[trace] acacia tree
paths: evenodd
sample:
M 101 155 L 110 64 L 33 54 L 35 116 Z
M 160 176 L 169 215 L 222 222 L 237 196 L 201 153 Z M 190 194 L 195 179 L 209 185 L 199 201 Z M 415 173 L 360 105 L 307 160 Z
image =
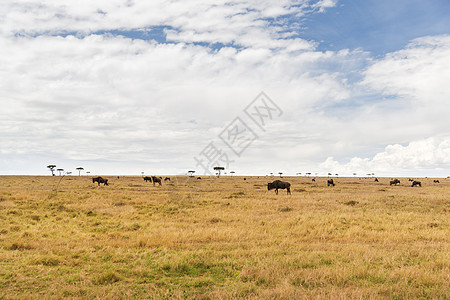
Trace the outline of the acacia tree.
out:
M 57 169 L 58 173 L 59 171 L 59 176 L 61 176 L 61 172 L 65 171 L 63 170 L 65 169 Z
M 78 167 L 75 169 L 79 171 L 79 176 L 81 176 L 81 171 L 85 169 L 82 167 Z
M 235 171 L 230 171 L 231 176 L 233 176 L 234 173 L 235 175 Z
M 213 168 L 215 171 L 218 171 L 217 176 L 220 177 L 221 173 L 222 170 L 226 170 L 225 169 L 224 167 L 217 166 Z
M 194 176 L 192 175 L 197 171 L 194 170 L 189 170 L 188 172 L 190 177 Z
M 56 165 L 48 165 L 47 168 L 49 168 L 52 174 L 52 176 L 55 176 L 54 171 L 55 171 Z
M 305 173 L 307 176 L 308 177 L 313 173 L 310 172 Z
M 283 172 L 278 172 L 278 173 L 280 176 L 281 179 Z

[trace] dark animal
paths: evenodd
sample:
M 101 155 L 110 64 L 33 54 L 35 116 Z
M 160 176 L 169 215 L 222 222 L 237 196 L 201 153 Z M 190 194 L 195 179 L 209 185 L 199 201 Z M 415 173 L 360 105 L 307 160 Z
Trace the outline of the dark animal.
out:
M 375 182 L 379 182 L 378 178 L 375 178 L 374 182 L 375 180 Z
M 412 183 L 412 187 L 417 186 L 421 187 L 421 182 L 419 181 L 413 181 Z
M 143 178 L 145 182 L 149 181 L 152 182 L 152 178 L 147 176 Z
M 312 180 L 312 182 L 315 182 L 316 181 L 314 177 Z
M 270 190 L 275 189 L 275 193 L 278 194 L 278 189 L 285 189 L 287 190 L 287 194 L 291 194 L 290 189 L 291 184 L 289 182 L 285 182 L 278 180 L 276 180 L 268 184 L 268 190 Z
M 432 182 L 436 183 L 440 183 L 439 180 L 435 180 Z
M 329 185 L 334 186 L 335 186 L 335 184 L 333 180 L 334 179 L 331 179 L 327 180 L 327 186 L 331 186 Z
M 165 177 L 164 181 L 170 181 L 171 180 L 170 177 Z
M 162 184 L 162 178 L 160 177 L 153 176 L 151 177 L 152 179 L 153 185 L 155 185 L 155 183 L 159 183 L 160 187 Z
M 198 180 L 201 180 L 201 177 L 197 177 Z
M 246 181 L 246 178 L 243 178 L 244 181 Z
M 105 179 L 101 177 L 94 177 L 96 178 L 92 178 L 93 183 L 97 182 L 98 184 L 99 186 L 101 182 L 102 183 L 106 186 L 107 184 L 108 186 L 108 179 Z
M 396 179 L 390 181 L 390 185 L 396 185 L 400 184 L 400 180 Z
M 412 181 L 410 182 L 415 181 L 413 179 L 409 178 L 408 181 Z

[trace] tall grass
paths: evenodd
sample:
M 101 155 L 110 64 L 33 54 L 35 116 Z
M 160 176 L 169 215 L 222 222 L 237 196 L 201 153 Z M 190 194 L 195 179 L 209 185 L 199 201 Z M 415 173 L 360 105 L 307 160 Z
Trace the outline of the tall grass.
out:
M 447 299 L 449 294 L 449 238 L 450 180 L 441 180 L 441 184 L 433 184 L 431 179 L 422 180 L 423 188 L 412 188 L 406 185 L 389 186 L 387 178 L 376 183 L 368 179 L 338 178 L 336 187 L 327 187 L 325 177 L 313 183 L 307 178 L 284 178 L 292 183 L 292 197 L 281 191 L 278 196 L 265 188 L 267 178 L 247 177 L 246 182 L 240 177 L 195 179 L 184 177 L 172 177 L 172 182 L 159 187 L 146 183 L 139 177 L 110 178 L 110 186 L 97 186 L 87 177 L 64 177 L 56 194 L 53 190 L 60 178 L 4 176 L 0 178 L 0 298 L 64 297 L 79 298 L 210 298 L 219 299 L 242 298 L 312 299 L 323 298 L 416 298 Z

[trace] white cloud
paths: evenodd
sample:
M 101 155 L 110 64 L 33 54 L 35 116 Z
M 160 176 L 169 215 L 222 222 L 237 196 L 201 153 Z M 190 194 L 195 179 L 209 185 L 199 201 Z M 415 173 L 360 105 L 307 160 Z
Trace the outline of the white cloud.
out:
M 150 30 L 156 26 L 166 27 L 167 39 L 176 42 L 197 42 L 234 44 L 246 47 L 279 48 L 289 48 L 293 50 L 311 49 L 315 44 L 301 39 L 286 40 L 282 38 L 289 32 L 296 31 L 286 26 L 286 22 L 283 18 L 292 16 L 298 18 L 315 9 L 321 11 L 335 5 L 335 1 L 286 0 L 274 2 L 267 0 L 262 1 L 252 0 L 223 0 L 210 3 L 195 0 L 185 1 L 178 0 L 174 1 L 163 0 L 145 1 L 126 1 L 120 0 L 64 2 L 53 0 L 47 0 L 34 3 L 19 0 L 12 3 L 0 3 L 0 18 L 2 22 L 1 33 L 8 36 L 18 34 L 30 35 L 69 32 L 74 32 L 87 34 L 107 30 Z
M 26 166 L 25 159 L 35 168 L 54 162 L 58 165 L 82 161 L 108 172 L 135 173 L 144 165 L 153 170 L 177 172 L 193 167 L 193 156 L 206 146 L 263 89 L 284 111 L 283 118 L 273 123 L 235 164 L 236 171 L 244 170 L 248 173 L 270 171 L 300 172 L 306 169 L 313 172 L 326 156 L 334 156 L 337 160 L 327 160 L 327 166 L 347 167 L 337 161 L 374 153 L 387 144 L 406 143 L 448 133 L 447 107 L 443 105 L 448 98 L 448 36 L 426 37 L 413 41 L 407 48 L 371 62 L 371 66 L 363 72 L 370 59 L 369 54 L 359 50 L 317 51 L 315 42 L 295 37 L 297 28 L 285 20 L 292 17 L 301 23 L 304 16 L 336 5 L 336 1 L 225 1 L 208 4 L 203 1 L 88 1 L 73 3 L 47 0 L 36 4 L 25 1 L 0 4 L 0 100 L 2 107 L 0 118 L 1 155 L 0 170 L 11 170 L 16 165 Z M 110 34 L 102 34 L 101 30 L 147 30 L 154 26 L 162 26 L 170 43 L 133 39 Z M 380 166 L 391 158 L 380 155 L 377 159 L 354 158 L 347 169 Z M 227 45 L 214 51 L 203 43 L 223 43 Z M 363 76 L 362 84 L 349 80 L 350 76 Z M 57 35 L 71 31 L 73 35 Z M 420 161 L 419 165 L 426 165 L 427 161 Z M 410 166 L 401 163 L 395 167 Z M 353 103 L 360 96 L 361 102 Z
M 335 173 L 351 175 L 354 171 L 361 175 L 374 172 L 377 174 L 386 176 L 400 174 L 423 174 L 428 172 L 434 175 L 440 171 L 443 166 L 450 166 L 450 136 L 435 137 L 414 141 L 405 146 L 397 144 L 387 146 L 383 151 L 378 153 L 371 158 L 367 158 L 353 157 L 348 163 L 341 163 L 329 156 L 319 167 L 325 172 L 327 171 Z
M 431 103 L 436 104 L 445 104 L 450 95 L 450 90 L 448 84 L 450 77 L 450 36 L 446 35 L 440 36 L 432 36 L 415 39 L 405 49 L 388 54 L 383 60 L 377 62 L 368 69 L 365 74 L 365 78 L 362 83 L 376 90 L 388 95 L 397 95 L 411 99 L 413 105 L 418 105 L 423 104 L 427 105 Z

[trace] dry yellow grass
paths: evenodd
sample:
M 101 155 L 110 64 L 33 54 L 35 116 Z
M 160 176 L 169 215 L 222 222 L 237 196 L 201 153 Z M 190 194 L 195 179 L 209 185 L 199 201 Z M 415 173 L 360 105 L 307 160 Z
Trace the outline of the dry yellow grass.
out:
M 449 299 L 449 235 L 450 179 L 443 179 L 440 184 L 434 184 L 431 179 L 422 179 L 423 188 L 414 188 L 403 178 L 401 186 L 389 186 L 387 177 L 376 183 L 373 179 L 337 178 L 337 187 L 326 187 L 326 178 L 318 178 L 315 184 L 308 178 L 284 178 L 292 183 L 292 196 L 287 196 L 283 189 L 278 196 L 265 188 L 269 178 L 263 177 L 203 178 L 172 177 L 172 182 L 159 187 L 145 182 L 139 177 L 110 177 L 110 186 L 97 186 L 87 177 L 64 177 L 57 192 L 53 191 L 60 177 L 37 177 L 1 176 L 0 181 L 0 298 L 130 298 L 281 299 L 353 298 L 374 299 L 384 298 L 407 299 L 416 298 Z

